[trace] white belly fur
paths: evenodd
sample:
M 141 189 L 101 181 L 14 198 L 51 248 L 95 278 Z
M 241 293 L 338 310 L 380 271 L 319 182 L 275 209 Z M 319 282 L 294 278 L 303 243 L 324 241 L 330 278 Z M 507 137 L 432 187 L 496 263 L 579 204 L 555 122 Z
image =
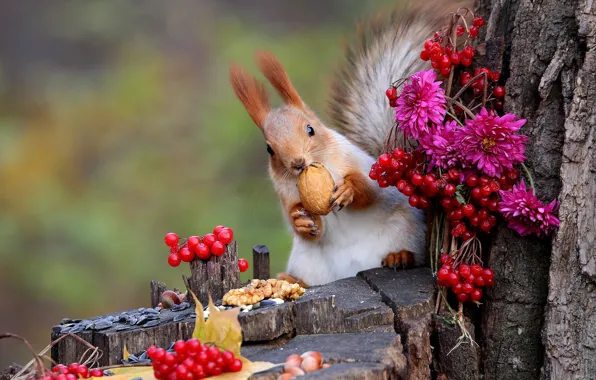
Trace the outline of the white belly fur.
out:
M 395 188 L 378 189 L 378 193 L 382 198 L 382 202 L 360 211 L 347 208 L 333 212 L 324 217 L 324 230 L 321 238 L 316 241 L 308 241 L 297 236 L 294 237 L 293 246 L 287 268 L 288 274 L 300 279 L 310 286 L 319 285 L 355 275 L 360 271 L 380 267 L 383 259 L 389 252 L 397 252 L 404 249 L 414 253 L 416 265 L 424 265 L 425 226 L 423 213 L 409 206 L 406 198 Z

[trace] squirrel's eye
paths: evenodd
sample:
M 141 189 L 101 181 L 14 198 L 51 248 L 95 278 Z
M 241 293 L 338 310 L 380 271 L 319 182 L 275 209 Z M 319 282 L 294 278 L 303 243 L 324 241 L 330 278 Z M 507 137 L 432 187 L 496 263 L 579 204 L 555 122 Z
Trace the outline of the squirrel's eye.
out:
M 311 137 L 315 135 L 315 132 L 313 128 L 309 125 L 307 125 L 306 129 L 308 134 L 310 135 L 308 136 L 312 136 Z
M 274 154 L 274 152 L 271 147 L 271 146 L 267 144 L 266 149 L 267 147 L 267 151 L 270 155 L 271 156 L 275 155 Z

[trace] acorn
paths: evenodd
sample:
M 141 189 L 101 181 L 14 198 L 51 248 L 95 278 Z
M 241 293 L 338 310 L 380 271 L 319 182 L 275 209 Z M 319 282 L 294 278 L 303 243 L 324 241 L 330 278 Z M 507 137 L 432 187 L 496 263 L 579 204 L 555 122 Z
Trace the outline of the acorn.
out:
M 173 307 L 173 306 L 181 303 L 180 299 L 178 295 L 174 292 L 170 290 L 165 290 L 162 294 L 160 298 L 161 303 L 163 308 L 166 309 Z

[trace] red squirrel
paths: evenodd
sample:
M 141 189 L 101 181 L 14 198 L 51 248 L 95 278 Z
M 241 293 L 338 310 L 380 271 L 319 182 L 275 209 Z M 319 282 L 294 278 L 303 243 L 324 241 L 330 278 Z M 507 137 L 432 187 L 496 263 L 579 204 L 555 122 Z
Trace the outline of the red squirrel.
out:
M 285 102 L 282 106 L 272 109 L 264 85 L 235 63 L 230 67 L 230 81 L 235 93 L 256 125 L 263 134 L 269 157 L 269 173 L 294 237 L 286 272 L 279 274 L 278 278 L 306 286 L 319 285 L 355 275 L 360 271 L 382 266 L 418 266 L 426 264 L 425 248 L 426 226 L 423 213 L 408 204 L 408 199 L 394 187 L 381 189 L 367 174 L 382 150 L 385 137 L 396 121 L 384 92 L 393 81 L 430 67 L 418 57 L 424 43 L 447 19 L 447 13 L 456 11 L 461 1 L 449 0 L 409 4 L 384 18 L 378 18 L 360 28 L 359 42 L 347 50 L 345 67 L 338 74 L 332 90 L 331 115 L 335 129 L 328 128 L 302 100 L 281 63 L 272 53 L 262 52 L 257 54 L 259 69 Z M 312 215 L 301 206 L 296 180 L 301 172 L 313 162 L 320 162 L 330 171 L 336 185 L 331 201 L 332 211 L 326 216 Z

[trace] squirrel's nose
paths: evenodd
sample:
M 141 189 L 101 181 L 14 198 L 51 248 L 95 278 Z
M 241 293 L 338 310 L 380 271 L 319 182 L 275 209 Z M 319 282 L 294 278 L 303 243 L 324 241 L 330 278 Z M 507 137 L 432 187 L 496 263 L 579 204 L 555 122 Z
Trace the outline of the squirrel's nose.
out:
M 300 159 L 296 159 L 292 160 L 291 165 L 292 168 L 297 170 L 300 171 L 304 170 L 304 169 L 306 166 L 306 162 L 304 158 L 298 158 Z

